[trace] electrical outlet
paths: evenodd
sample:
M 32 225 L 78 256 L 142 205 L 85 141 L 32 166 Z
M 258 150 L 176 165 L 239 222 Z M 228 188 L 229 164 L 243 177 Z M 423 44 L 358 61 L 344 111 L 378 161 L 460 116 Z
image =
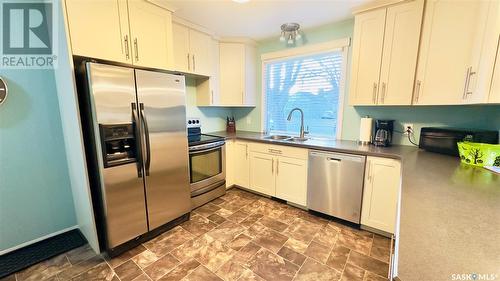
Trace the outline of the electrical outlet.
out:
M 246 118 L 246 122 L 249 126 L 251 123 L 251 118 L 252 117 L 248 116 Z
M 404 135 L 408 135 L 408 131 L 412 132 L 413 134 L 414 130 L 414 125 L 410 123 L 404 123 L 403 126 Z

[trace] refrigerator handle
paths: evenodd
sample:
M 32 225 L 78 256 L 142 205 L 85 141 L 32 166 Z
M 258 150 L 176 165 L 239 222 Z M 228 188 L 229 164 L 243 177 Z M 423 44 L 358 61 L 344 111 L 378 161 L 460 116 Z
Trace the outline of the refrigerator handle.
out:
M 136 103 L 132 103 L 131 102 L 134 133 L 135 138 L 136 142 L 137 164 L 136 162 L 138 178 L 142 178 L 142 155 L 141 151 L 142 151 L 140 144 L 140 136 L 138 128 L 138 124 L 137 107 Z
M 150 143 L 149 134 L 149 130 L 147 120 L 144 111 L 144 104 L 140 102 L 140 113 L 142 122 L 143 122 L 146 146 L 146 155 L 145 166 L 146 176 L 149 176 L 149 172 L 151 160 Z

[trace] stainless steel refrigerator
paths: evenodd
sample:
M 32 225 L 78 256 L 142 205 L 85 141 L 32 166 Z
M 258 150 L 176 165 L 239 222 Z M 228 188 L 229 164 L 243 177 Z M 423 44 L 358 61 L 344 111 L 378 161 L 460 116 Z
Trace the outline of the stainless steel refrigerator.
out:
M 137 240 L 146 233 L 153 231 L 190 212 L 190 191 L 188 165 L 188 148 L 186 126 L 185 85 L 184 77 L 160 72 L 103 64 L 86 62 L 84 70 L 89 108 L 86 118 L 93 133 L 93 139 L 86 141 L 86 145 L 93 143 L 97 168 L 94 172 L 95 182 L 93 188 L 98 190 L 99 195 L 96 203 L 100 206 L 103 234 L 100 238 L 105 240 L 105 246 L 108 253 L 126 242 Z

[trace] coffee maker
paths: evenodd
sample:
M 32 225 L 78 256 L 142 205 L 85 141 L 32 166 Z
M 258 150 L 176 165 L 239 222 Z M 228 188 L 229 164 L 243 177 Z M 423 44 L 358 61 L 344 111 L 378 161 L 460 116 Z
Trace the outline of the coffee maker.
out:
M 386 147 L 391 145 L 393 132 L 394 120 L 375 120 L 375 134 L 374 138 L 373 143 L 376 146 L 382 146 Z

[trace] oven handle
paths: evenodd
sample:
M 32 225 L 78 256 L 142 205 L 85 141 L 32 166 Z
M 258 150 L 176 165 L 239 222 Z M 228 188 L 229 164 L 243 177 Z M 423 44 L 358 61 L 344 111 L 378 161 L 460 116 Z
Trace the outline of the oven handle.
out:
M 192 154 L 198 154 L 216 150 L 222 147 L 225 143 L 225 141 L 219 141 L 213 143 L 196 146 L 193 146 L 189 148 L 189 153 Z

